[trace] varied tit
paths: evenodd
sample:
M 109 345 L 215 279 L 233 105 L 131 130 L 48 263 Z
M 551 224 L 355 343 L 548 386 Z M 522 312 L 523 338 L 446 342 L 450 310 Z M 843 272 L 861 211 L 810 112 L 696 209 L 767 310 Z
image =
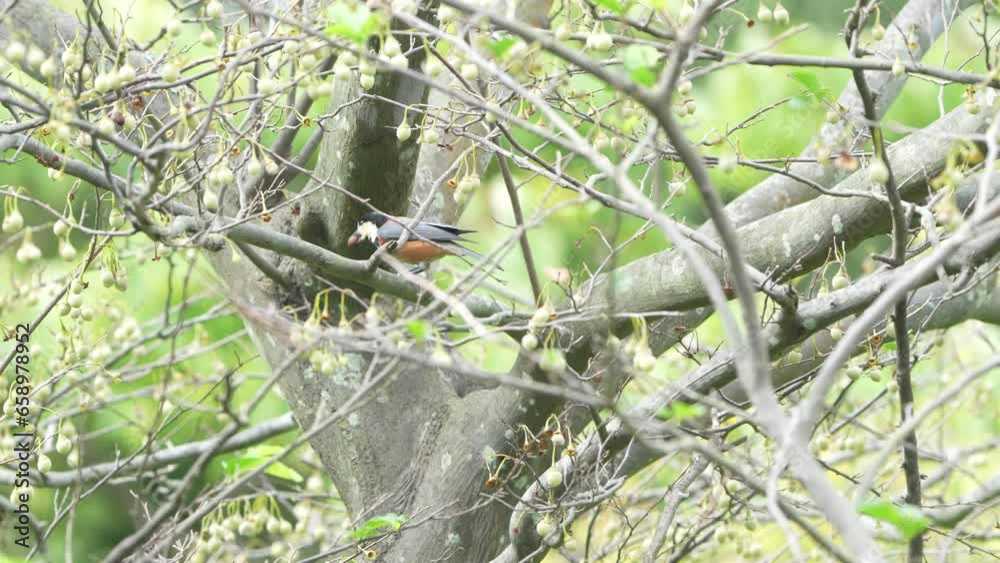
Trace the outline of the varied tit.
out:
M 354 246 L 366 240 L 380 247 L 390 243 L 389 254 L 403 262 L 413 264 L 429 263 L 449 255 L 466 257 L 479 261 L 486 261 L 485 257 L 459 244 L 466 241 L 461 236 L 475 231 L 463 229 L 451 225 L 423 222 L 419 222 L 411 228 L 406 242 L 401 247 L 396 243 L 412 222 L 410 218 L 389 216 L 379 212 L 368 212 L 361 219 L 356 230 L 348 240 L 348 246 Z

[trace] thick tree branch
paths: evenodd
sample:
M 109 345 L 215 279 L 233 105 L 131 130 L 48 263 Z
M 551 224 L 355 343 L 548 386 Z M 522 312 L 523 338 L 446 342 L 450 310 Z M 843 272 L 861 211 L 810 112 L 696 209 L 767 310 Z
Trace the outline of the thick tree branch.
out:
M 187 443 L 131 458 L 125 463 L 111 462 L 82 467 L 78 469 L 51 472 L 42 474 L 32 469 L 30 474 L 33 482 L 45 487 L 62 488 L 100 480 L 112 476 L 124 476 L 137 471 L 152 471 L 196 457 L 211 449 L 216 455 L 243 449 L 262 442 L 296 428 L 296 424 L 291 414 L 285 414 L 237 433 L 220 443 L 213 439 Z M 0 470 L 0 482 L 11 486 L 16 478 L 13 471 Z

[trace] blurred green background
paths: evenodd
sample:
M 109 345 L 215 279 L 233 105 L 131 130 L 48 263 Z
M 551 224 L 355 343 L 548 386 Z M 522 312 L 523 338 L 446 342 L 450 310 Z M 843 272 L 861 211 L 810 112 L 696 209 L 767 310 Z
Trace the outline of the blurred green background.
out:
M 736 124 L 755 111 L 788 96 L 798 96 L 796 103 L 784 104 L 762 120 L 730 137 L 746 157 L 780 157 L 797 155 L 819 127 L 827 110 L 815 100 L 802 96 L 802 83 L 788 75 L 794 69 L 734 66 L 695 82 L 698 113 L 688 120 L 691 138 L 698 139 Z M 97 301 L 114 303 L 91 326 L 98 335 L 122 322 L 108 313 L 113 309 L 142 323 L 156 322 L 168 299 L 178 305 L 186 295 L 204 297 L 183 312 L 182 318 L 197 317 L 224 299 L 211 272 L 197 256 L 183 251 L 158 258 L 148 241 L 137 239 L 116 243 L 117 251 L 129 264 L 131 287 L 125 293 L 97 288 L 88 290 Z M 617 215 L 593 203 L 563 206 L 528 236 L 541 271 L 566 268 L 579 280 L 604 257 L 603 243 L 591 226 L 624 242 L 643 224 L 629 217 L 616 227 Z M 128 487 L 107 487 L 83 500 L 75 520 L 71 552 L 75 561 L 91 561 L 105 553 L 141 521 Z M 851 2 L 784 1 L 794 24 L 808 23 L 810 28 L 776 45 L 773 52 L 841 56 L 847 53 L 839 31 Z M 89 227 L 105 223 L 95 215 L 94 191 L 67 178 L 55 182 L 30 158 L 21 158 L 17 163 L 0 165 L 0 185 L 22 187 L 54 208 L 62 211 L 72 190 L 76 217 L 85 212 Z M 997 329 L 970 323 L 945 340 L 937 358 L 920 364 L 915 378 L 929 384 L 918 388 L 918 402 L 936 392 L 956 364 L 975 365 L 998 339 Z M 963 85 L 940 87 L 928 81 L 911 78 L 886 120 L 910 127 L 922 127 L 961 102 Z M 475 239 L 483 250 L 507 237 L 513 218 L 494 164 L 484 173 L 484 184 L 460 222 L 480 229 Z M 34 317 L 46 292 L 28 290 L 39 281 L 25 275 L 24 268 L 12 259 L 18 245 L 0 237 L 0 296 L 4 296 L 0 320 L 8 326 Z M 979 443 L 1000 431 L 996 408 L 996 391 L 975 398 L 982 408 L 957 411 L 934 437 L 951 448 Z M 180 378 L 233 366 L 255 355 L 253 344 L 244 336 L 207 354 L 173 367 L 170 374 L 158 371 L 141 381 L 115 386 L 115 395 L 150 386 L 165 377 Z M 166 2 L 158 0 L 102 1 L 107 13 L 117 9 L 131 14 L 125 27 L 139 41 L 153 37 L 175 10 Z M 953 67 L 975 56 L 981 44 L 964 20 L 925 57 L 925 62 Z M 115 427 L 127 411 L 129 420 L 152 420 L 157 404 L 152 398 L 120 402 L 114 410 L 76 420 L 81 433 Z M 146 434 L 131 427 L 109 431 L 90 444 L 83 457 L 83 464 L 114 459 L 116 449 L 127 453 L 140 446 Z M 770 24 L 747 28 L 734 13 L 721 19 L 731 26 L 725 48 L 736 52 L 760 48 L 783 29 Z M 520 192 L 526 215 L 533 217 L 576 197 L 572 194 L 553 192 L 547 182 L 535 179 Z M 171 430 L 174 444 L 211 436 L 223 426 L 213 415 L 188 413 Z M 178 335 L 177 343 L 187 344 L 199 339 L 206 345 L 240 332 L 244 325 L 230 315 Z M 713 178 L 728 200 L 765 178 L 763 173 L 743 168 L 729 174 L 713 170 Z M 70 270 L 56 255 L 57 242 L 47 226 L 34 237 L 47 258 L 45 278 Z M 698 196 L 690 189 L 671 206 L 677 218 L 695 226 L 705 219 Z M 621 261 L 629 261 L 669 246 L 657 230 L 651 230 L 625 249 Z M 530 295 L 521 256 L 515 251 L 502 262 L 510 289 Z M 45 366 L 59 321 L 50 317 L 34 337 L 36 366 Z M 845 70 L 807 69 L 834 100 L 851 76 Z M 514 349 L 479 350 L 474 344 L 466 351 L 490 369 L 503 369 L 513 359 Z M 656 378 L 675 378 L 693 364 L 670 352 L 660 360 Z M 35 518 L 46 521 L 53 517 L 52 492 L 37 488 L 32 508 Z M 166 344 L 153 344 L 115 369 L 148 362 L 169 352 Z M 282 399 L 274 393 L 254 415 L 255 422 L 267 419 L 287 410 Z M 21 560 L 20 549 L 11 545 L 8 525 L 0 531 L 0 562 Z M 49 559 L 63 562 L 65 521 L 49 539 Z M 49 225 L 53 217 L 23 202 L 19 207 L 29 225 Z M 224 479 L 223 461 L 233 456 L 220 456 L 203 480 L 206 485 Z M 720 341 L 718 325 L 711 321 L 698 334 L 703 343 Z M 260 359 L 251 359 L 241 373 L 263 375 L 269 370 Z M 885 387 L 883 383 L 865 382 L 856 394 L 859 401 Z M 251 377 L 237 392 L 243 399 L 253 395 L 260 378 Z M 179 42 L 196 43 L 200 28 L 190 24 Z M 188 397 L 169 397 L 173 401 L 196 400 L 206 389 L 187 387 Z M 882 22 L 886 24 L 901 2 L 884 2 Z M 733 9 L 755 14 L 757 2 L 738 2 Z M 973 58 L 964 69 L 982 73 L 982 57 Z M 666 485 L 675 475 L 664 469 L 654 482 Z M 888 408 L 879 418 L 891 429 L 895 414 Z M 59 0 L 66 10 L 81 11 L 78 1 Z M 77 232 L 73 239 L 79 251 L 86 247 L 87 239 Z M 209 54 L 211 49 L 197 45 L 188 58 Z M 859 256 L 850 262 L 856 274 L 861 266 Z M 610 94 L 598 93 L 594 101 L 609 100 Z M 994 389 L 1000 378 L 994 374 L 988 388 Z M 990 469 L 978 468 L 980 477 L 993 474 Z M 632 176 L 639 178 L 647 171 L 637 167 Z M 270 442 L 287 443 L 290 433 Z M 307 465 L 290 463 L 308 475 Z M 63 461 L 57 459 L 55 469 L 66 469 Z M 636 394 L 652 383 L 636 385 Z M 3 343 L 0 352 L 6 353 L 10 344 Z M 673 174 L 665 165 L 664 179 Z

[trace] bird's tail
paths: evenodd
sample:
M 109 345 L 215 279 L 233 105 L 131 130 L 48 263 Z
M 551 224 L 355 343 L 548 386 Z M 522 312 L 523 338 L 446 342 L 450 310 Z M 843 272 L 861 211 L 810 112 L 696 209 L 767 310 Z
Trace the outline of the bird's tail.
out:
M 475 265 L 471 261 L 478 262 L 480 266 L 484 266 L 490 268 L 494 268 L 498 271 L 503 271 L 503 268 L 493 260 L 466 247 L 456 243 L 453 242 L 444 244 L 445 248 L 471 265 Z M 500 279 L 493 276 L 496 279 Z

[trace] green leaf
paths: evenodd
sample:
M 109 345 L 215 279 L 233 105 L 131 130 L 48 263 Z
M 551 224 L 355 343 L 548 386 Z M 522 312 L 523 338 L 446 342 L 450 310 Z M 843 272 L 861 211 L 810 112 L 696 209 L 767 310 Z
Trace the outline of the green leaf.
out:
M 626 72 L 633 81 L 645 86 L 649 86 L 655 83 L 656 79 L 655 67 L 658 61 L 659 55 L 654 47 L 647 45 L 639 45 L 633 44 L 625 48 L 622 53 L 623 64 Z
M 803 85 L 811 97 L 818 101 L 828 97 L 829 92 L 821 85 L 819 80 L 814 73 L 803 71 L 793 71 L 790 76 Z
M 454 276 L 450 272 L 442 270 L 433 274 L 433 282 L 436 287 L 447 290 L 450 289 L 454 282 Z
M 265 471 L 265 473 L 276 477 L 297 483 L 300 483 L 304 480 L 301 474 L 289 466 L 281 462 L 274 462 Z
M 690 404 L 683 402 L 675 402 L 670 405 L 661 409 L 657 412 L 656 417 L 661 420 L 668 421 L 668 420 L 679 423 L 702 416 L 705 410 L 703 406 L 699 404 Z
M 910 505 L 904 505 L 900 506 L 886 500 L 875 500 L 864 504 L 860 507 L 859 512 L 880 521 L 886 522 L 896 527 L 906 540 L 910 539 L 922 533 L 930 523 L 930 519 L 919 509 Z
M 595 0 L 595 4 L 602 7 L 606 8 L 620 15 L 624 15 L 625 9 L 623 5 L 617 0 Z
M 387 532 L 398 532 L 403 524 L 409 521 L 409 516 L 390 513 L 369 519 L 350 535 L 355 540 L 364 540 L 381 534 Z
M 418 343 L 424 342 L 428 337 L 430 333 L 430 325 L 427 321 L 420 319 L 415 319 L 407 323 L 406 328 L 411 333 Z
M 285 448 L 277 445 L 261 444 L 262 445 L 257 445 L 250 448 L 243 454 L 243 457 L 252 458 L 259 458 L 268 459 L 283 452 Z
M 369 37 L 377 32 L 381 25 L 380 15 L 371 11 L 365 4 L 356 2 L 336 2 L 328 7 L 326 14 L 331 23 L 327 27 L 325 32 L 329 35 L 342 37 L 359 44 L 365 43 Z
M 495 40 L 490 41 L 486 44 L 493 54 L 495 58 L 500 59 L 516 44 L 521 40 L 517 38 L 508 36 Z
M 651 69 L 645 68 L 647 69 L 636 69 L 629 74 L 632 80 L 645 86 L 651 86 L 656 82 L 657 74 Z
M 223 462 L 224 469 L 233 474 L 241 473 L 253 470 L 284 451 L 285 447 L 264 444 L 252 447 L 243 454 L 227 462 Z M 298 483 L 304 480 L 300 473 L 282 462 L 276 461 L 265 469 L 266 474 Z

